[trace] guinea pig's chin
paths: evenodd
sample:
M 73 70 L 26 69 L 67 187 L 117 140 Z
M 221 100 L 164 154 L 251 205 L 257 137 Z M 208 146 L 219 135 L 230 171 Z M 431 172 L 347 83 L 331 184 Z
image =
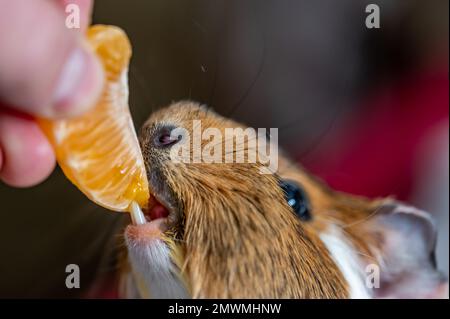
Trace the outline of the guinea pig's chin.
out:
M 167 222 L 167 218 L 160 218 L 155 220 L 138 225 L 131 224 L 126 227 L 124 235 L 126 240 L 127 245 L 137 246 L 138 245 L 148 245 L 157 240 L 161 240 L 164 232 L 168 229 Z

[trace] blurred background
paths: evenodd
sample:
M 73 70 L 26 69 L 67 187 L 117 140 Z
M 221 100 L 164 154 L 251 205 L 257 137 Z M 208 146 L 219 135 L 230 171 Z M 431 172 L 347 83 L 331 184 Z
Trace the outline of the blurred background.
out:
M 152 111 L 180 99 L 191 99 L 210 105 L 218 112 L 255 127 L 278 127 L 280 143 L 296 159 L 308 169 L 338 190 L 373 197 L 391 195 L 431 212 L 439 222 L 438 265 L 448 277 L 449 229 L 449 89 L 448 58 L 449 4 L 447 0 L 418 1 L 379 0 L 273 0 L 269 1 L 247 0 L 126 0 L 96 0 L 92 23 L 115 24 L 125 29 L 134 47 L 130 70 L 130 104 L 136 127 L 140 126 Z M 0 234 L 0 297 L 114 297 L 112 276 L 115 268 L 114 256 L 118 246 L 120 230 L 127 216 L 107 212 L 91 203 L 56 170 L 46 182 L 31 189 L 14 189 L 0 183 L 2 227 Z M 65 266 L 72 263 L 79 264 L 81 271 L 81 289 L 67 289 L 65 285 Z M 373 2 L 380 7 L 380 29 L 367 29 L 365 7 Z

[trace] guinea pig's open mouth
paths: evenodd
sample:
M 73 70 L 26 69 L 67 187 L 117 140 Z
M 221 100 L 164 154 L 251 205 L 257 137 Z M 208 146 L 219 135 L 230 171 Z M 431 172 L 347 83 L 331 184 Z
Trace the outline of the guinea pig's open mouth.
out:
M 132 223 L 129 227 L 141 229 L 151 229 L 153 234 L 158 233 L 162 233 L 175 226 L 178 224 L 179 217 L 178 210 L 172 202 L 165 196 L 151 193 L 148 208 L 143 211 L 137 205 L 132 208 L 130 214 Z
M 125 235 L 131 237 L 137 240 L 142 240 L 146 241 L 151 238 L 158 238 L 163 234 L 167 237 L 175 237 L 181 235 L 182 225 L 183 216 L 181 206 L 178 201 L 172 190 L 166 182 L 163 174 L 157 169 L 158 165 L 152 164 L 148 176 L 148 181 L 150 197 L 148 203 L 147 208 L 143 210 L 135 203 L 131 208 L 130 214 L 132 223 L 126 228 Z M 134 233 L 136 236 L 129 236 Z
M 153 221 L 159 219 L 164 219 L 168 217 L 170 213 L 168 209 L 162 204 L 151 194 L 149 202 L 149 208 L 144 211 L 134 208 L 131 213 L 131 217 L 133 225 L 138 225 Z

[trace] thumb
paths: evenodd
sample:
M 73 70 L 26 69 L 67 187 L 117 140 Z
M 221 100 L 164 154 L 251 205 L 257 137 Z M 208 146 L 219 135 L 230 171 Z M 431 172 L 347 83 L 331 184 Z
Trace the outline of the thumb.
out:
M 103 83 L 103 75 L 101 65 L 95 56 L 83 42 L 80 32 L 75 32 L 65 26 L 66 15 L 58 3 L 46 0 L 18 0 L 12 1 L 0 0 L 0 47 L 0 98 L 10 106 L 33 115 L 52 118 L 79 114 L 94 103 L 101 91 Z

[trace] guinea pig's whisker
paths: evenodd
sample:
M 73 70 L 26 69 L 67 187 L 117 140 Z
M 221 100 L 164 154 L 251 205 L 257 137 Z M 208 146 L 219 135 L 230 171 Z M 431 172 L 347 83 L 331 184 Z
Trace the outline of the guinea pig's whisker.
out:
M 332 224 L 337 227 L 339 228 L 339 229 L 343 234 L 347 238 L 352 238 L 351 234 L 345 229 L 347 225 L 343 225 L 339 220 L 332 218 L 328 218 L 320 215 L 316 215 L 315 218 L 319 220 L 321 220 L 327 223 Z M 353 248 L 352 247 L 352 252 L 359 255 L 363 256 L 373 261 L 373 262 L 377 262 L 378 260 L 377 258 L 373 256 L 363 252 L 357 250 Z
M 241 97 L 238 100 L 231 108 L 227 113 L 227 117 L 231 117 L 231 116 L 243 103 L 248 97 L 256 84 L 262 73 L 266 60 L 267 46 L 266 31 L 264 28 L 261 34 L 262 42 L 262 47 L 261 58 L 259 62 L 258 68 L 256 73 L 255 76 L 250 84 L 243 93 Z
M 357 220 L 353 222 L 342 226 L 342 228 L 349 228 L 362 223 L 369 221 L 369 220 L 380 212 L 380 208 L 378 206 L 373 212 L 361 219 Z

